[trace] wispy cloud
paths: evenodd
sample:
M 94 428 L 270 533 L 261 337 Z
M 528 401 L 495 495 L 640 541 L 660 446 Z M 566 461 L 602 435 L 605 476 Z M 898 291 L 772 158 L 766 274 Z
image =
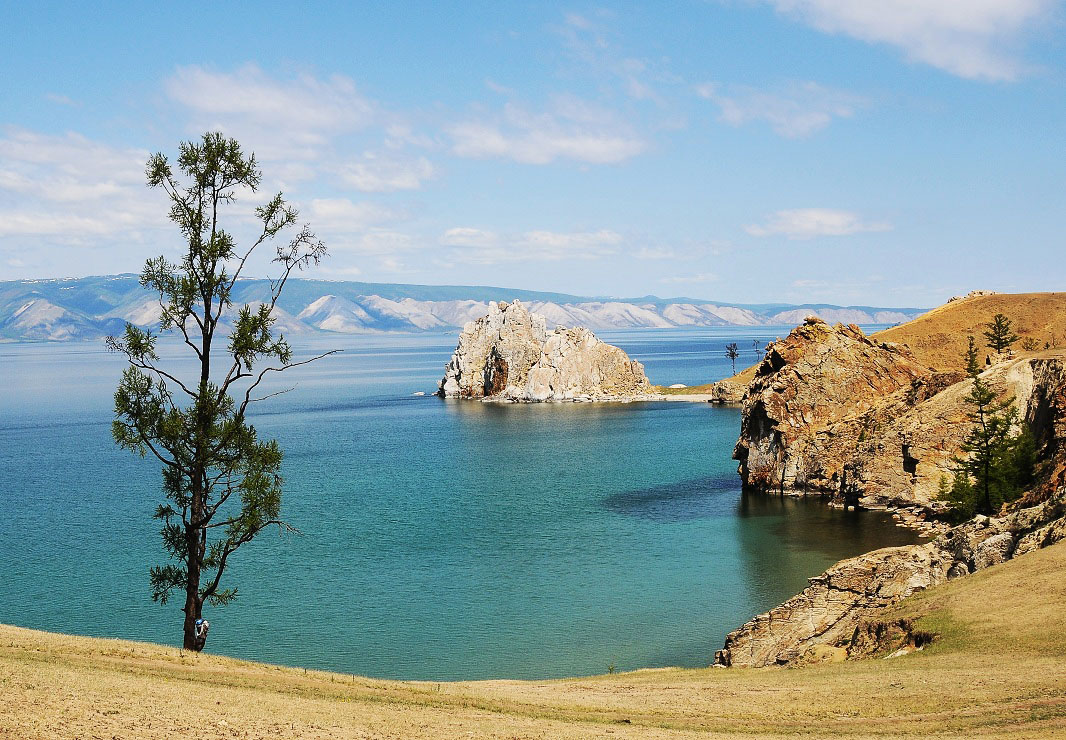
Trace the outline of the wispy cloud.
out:
M 501 245 L 501 238 L 497 233 L 480 229 L 468 227 L 455 227 L 445 231 L 440 238 L 440 243 L 445 246 L 479 249 L 493 249 Z
M 419 189 L 424 181 L 434 176 L 435 168 L 426 157 L 404 158 L 372 152 L 365 152 L 361 158 L 341 166 L 338 171 L 340 180 L 362 192 L 384 192 Z
M 337 254 L 347 252 L 363 255 L 374 255 L 384 259 L 394 258 L 397 254 L 419 250 L 419 242 L 410 234 L 389 228 L 374 227 L 358 233 L 343 234 L 336 236 L 329 241 L 328 245 L 332 253 Z
M 793 83 L 779 89 L 771 90 L 740 86 L 724 86 L 712 83 L 697 86 L 696 91 L 699 96 L 712 101 L 720 107 L 720 120 L 734 126 L 740 126 L 753 121 L 764 121 L 779 135 L 789 138 L 804 138 L 828 126 L 834 118 L 849 118 L 869 103 L 864 98 L 850 93 L 825 87 L 810 81 Z
M 74 133 L 59 135 L 42 134 L 18 128 L 8 128 L 0 139 L 0 193 L 4 193 L 4 212 L 0 212 L 0 236 L 26 235 L 45 235 L 77 242 L 90 235 L 112 235 L 165 224 L 165 210 L 144 185 L 144 165 L 149 153 L 143 150 L 108 146 Z
M 909 60 L 927 64 L 964 78 L 998 81 L 1014 80 L 1025 71 L 1025 64 L 1013 54 L 1025 32 L 1050 16 L 1057 6 L 1056 0 L 846 0 L 764 0 L 782 13 L 824 32 L 844 34 L 868 42 L 889 44 L 902 50 Z
M 716 274 L 704 272 L 690 275 L 676 276 L 660 278 L 659 282 L 665 284 L 697 284 L 717 281 L 719 278 Z
M 490 231 L 467 227 L 458 227 L 447 230 L 441 237 L 439 243 L 452 248 L 454 261 L 482 264 L 529 261 L 557 261 L 567 259 L 585 259 L 614 254 L 623 241 L 622 234 L 606 229 L 592 232 L 556 232 L 544 230 L 527 231 L 519 235 L 503 235 Z
M 350 234 L 363 231 L 371 227 L 394 223 L 404 220 L 404 214 L 392 208 L 369 201 L 354 202 L 346 198 L 322 198 L 311 200 L 309 215 L 317 231 L 322 235 L 328 233 Z
M 892 225 L 886 222 L 866 222 L 857 214 L 848 211 L 818 208 L 778 210 L 762 225 L 748 225 L 745 229 L 750 235 L 762 237 L 778 235 L 797 240 L 804 240 L 822 236 L 842 236 L 866 232 L 880 232 L 892 230 Z
M 453 140 L 452 152 L 458 156 L 476 158 L 501 158 L 529 164 L 548 164 L 560 158 L 595 164 L 607 164 L 620 162 L 642 153 L 647 145 L 631 126 L 614 113 L 597 105 L 570 96 L 558 97 L 547 111 L 535 112 L 515 103 L 507 103 L 499 114 L 481 114 L 449 127 L 447 132 Z
M 631 99 L 639 101 L 661 101 L 656 83 L 675 81 L 675 77 L 663 71 L 660 66 L 647 59 L 625 53 L 617 41 L 612 39 L 609 33 L 609 24 L 603 21 L 611 14 L 606 11 L 600 11 L 593 16 L 576 13 L 565 13 L 563 24 L 556 29 L 563 42 L 564 49 L 575 74 L 596 76 Z
M 660 246 L 651 247 L 647 246 L 642 246 L 632 253 L 634 258 L 645 260 L 666 260 L 678 258 L 677 252 L 673 248 Z
M 375 120 L 376 104 L 362 95 L 350 78 L 338 74 L 323 80 L 306 74 L 285 81 L 272 77 L 251 63 L 232 72 L 220 72 L 197 66 L 180 67 L 164 82 L 167 95 L 193 112 L 192 128 L 197 131 L 217 129 L 227 132 L 240 131 L 242 140 L 251 140 L 252 148 L 264 159 L 304 159 L 317 156 L 332 134 L 366 128 Z
M 80 107 L 80 103 L 65 95 L 53 93 L 46 93 L 44 97 L 50 102 L 60 105 L 71 107 Z

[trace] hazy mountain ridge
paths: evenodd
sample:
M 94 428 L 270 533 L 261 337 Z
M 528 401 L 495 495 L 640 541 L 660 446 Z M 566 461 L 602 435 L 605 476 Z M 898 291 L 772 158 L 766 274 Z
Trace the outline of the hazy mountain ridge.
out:
M 488 313 L 490 301 L 524 300 L 532 311 L 545 315 L 549 326 L 583 326 L 593 329 L 779 325 L 796 324 L 812 313 L 827 321 L 866 324 L 895 324 L 922 314 L 925 309 L 852 306 L 768 304 L 764 305 L 726 305 L 690 298 L 663 299 L 653 296 L 632 299 L 600 298 L 482 286 L 430 286 L 293 279 L 278 304 L 278 327 L 286 334 L 321 331 L 359 333 L 449 331 Z M 120 275 L 0 282 L 0 339 L 58 341 L 95 338 L 120 331 L 127 321 L 144 327 L 157 323 L 160 309 L 156 300 L 140 286 L 136 275 Z M 262 279 L 240 280 L 234 290 L 234 303 L 255 303 L 269 296 L 269 281 Z

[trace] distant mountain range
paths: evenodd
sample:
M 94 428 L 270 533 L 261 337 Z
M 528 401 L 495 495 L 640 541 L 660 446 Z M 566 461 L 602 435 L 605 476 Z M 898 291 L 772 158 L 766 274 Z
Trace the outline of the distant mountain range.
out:
M 319 331 L 349 333 L 451 331 L 488 312 L 488 302 L 519 299 L 547 318 L 549 326 L 584 326 L 592 329 L 730 326 L 796 325 L 813 313 L 830 322 L 890 325 L 913 319 L 925 309 L 813 304 L 729 305 L 688 298 L 664 299 L 653 296 L 629 299 L 597 298 L 505 288 L 470 286 L 432 286 L 291 279 L 277 307 L 277 325 L 286 335 Z M 120 332 L 127 321 L 140 326 L 153 326 L 160 316 L 157 300 L 139 285 L 137 275 L 124 275 L 0 282 L 0 339 L 11 341 L 57 341 L 94 338 Z M 235 304 L 255 303 L 269 297 L 269 281 L 262 279 L 239 280 L 234 293 Z

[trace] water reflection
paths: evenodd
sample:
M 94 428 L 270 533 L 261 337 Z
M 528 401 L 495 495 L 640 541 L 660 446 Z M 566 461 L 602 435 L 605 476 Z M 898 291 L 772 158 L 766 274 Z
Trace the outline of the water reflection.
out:
M 616 493 L 605 498 L 603 503 L 606 509 L 618 514 L 637 517 L 659 523 L 674 523 L 703 518 L 733 516 L 737 509 L 738 480 L 735 474 L 724 476 L 710 476 L 680 481 Z

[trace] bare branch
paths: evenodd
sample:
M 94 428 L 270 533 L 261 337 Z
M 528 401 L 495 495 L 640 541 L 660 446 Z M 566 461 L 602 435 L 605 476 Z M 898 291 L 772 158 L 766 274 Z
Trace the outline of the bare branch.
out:
M 248 404 L 251 404 L 266 400 L 274 397 L 286 394 L 295 390 L 297 386 L 294 386 L 259 397 L 250 399 Z
M 328 356 L 342 352 L 340 349 L 334 349 L 302 361 L 288 364 L 278 367 L 268 367 L 263 369 L 259 374 L 255 382 L 251 384 L 246 391 L 244 400 L 240 407 L 239 415 L 243 416 L 248 405 L 252 402 L 251 397 L 252 392 L 262 381 L 268 372 L 283 372 L 292 368 L 309 364 Z

